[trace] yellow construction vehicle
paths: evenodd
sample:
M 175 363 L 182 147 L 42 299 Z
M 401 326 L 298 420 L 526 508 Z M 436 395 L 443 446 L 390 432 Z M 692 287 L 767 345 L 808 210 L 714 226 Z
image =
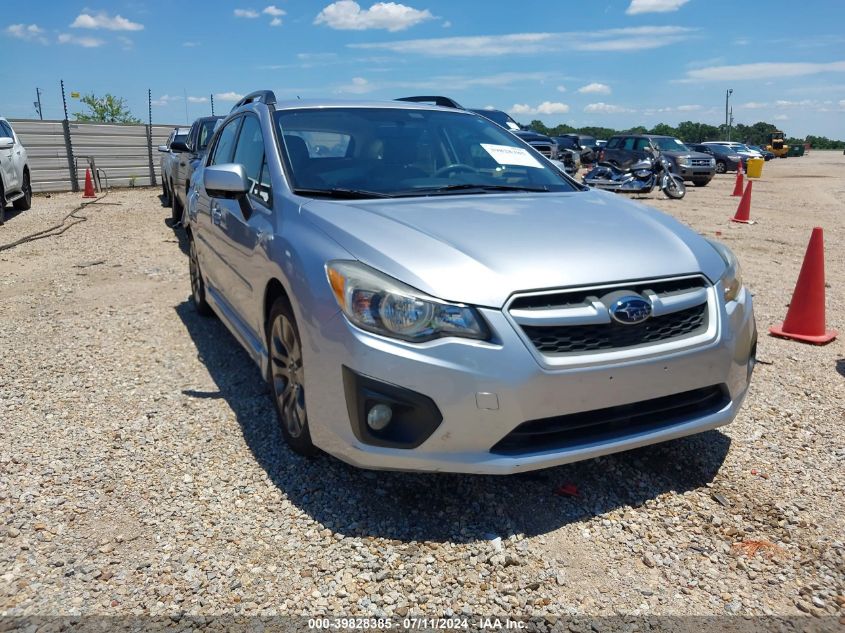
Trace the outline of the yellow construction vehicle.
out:
M 789 146 L 784 141 L 784 135 L 783 131 L 777 130 L 769 135 L 769 143 L 765 148 L 779 158 L 786 158 L 789 152 Z

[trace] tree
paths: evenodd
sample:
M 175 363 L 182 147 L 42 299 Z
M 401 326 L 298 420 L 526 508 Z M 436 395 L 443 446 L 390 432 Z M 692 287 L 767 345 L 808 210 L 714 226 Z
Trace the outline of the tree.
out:
M 136 124 L 141 122 L 139 119 L 133 116 L 127 107 L 123 98 L 119 98 L 107 93 L 102 99 L 93 94 L 83 96 L 80 101 L 90 109 L 90 113 L 74 113 L 75 120 L 80 121 L 114 123 L 121 123 Z

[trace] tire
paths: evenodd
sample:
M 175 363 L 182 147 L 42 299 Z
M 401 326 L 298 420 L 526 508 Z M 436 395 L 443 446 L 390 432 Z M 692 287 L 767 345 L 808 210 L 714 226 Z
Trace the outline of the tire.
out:
M 171 199 L 171 195 L 167 183 L 167 181 L 163 179 L 162 181 L 163 201 L 162 203 L 165 208 L 172 204 Z
M 5 209 L 6 205 L 4 188 L 3 187 L 2 180 L 0 180 L 0 226 L 4 225 L 5 219 Z
M 308 423 L 305 396 L 301 341 L 292 308 L 286 298 L 281 297 L 276 300 L 271 308 L 267 324 L 267 343 L 269 355 L 268 377 L 279 422 L 284 440 L 294 452 L 307 457 L 313 457 L 319 452 L 312 442 Z
M 693 184 L 697 187 L 703 187 L 708 185 L 711 179 L 709 178 L 696 178 L 698 179 L 693 179 Z
M 206 299 L 205 285 L 202 276 L 196 250 L 196 244 L 194 238 L 189 238 L 189 269 L 191 285 L 191 298 L 197 313 L 203 316 L 210 316 L 214 313 Z
M 727 164 L 723 161 L 717 161 L 715 165 L 715 172 L 719 174 L 723 174 L 727 173 Z
M 31 208 L 32 192 L 29 172 L 25 170 L 23 176 L 23 184 L 22 189 L 24 196 L 14 201 L 13 205 L 16 210 L 21 211 L 29 210 Z
M 181 226 L 183 213 L 183 206 L 175 192 L 172 181 L 171 180 L 169 187 L 171 194 L 170 203 L 171 201 L 171 213 L 172 225 L 174 228 Z
M 682 178 L 673 174 L 668 174 L 664 179 L 661 188 L 666 196 L 672 199 L 681 199 L 685 196 L 686 188 Z

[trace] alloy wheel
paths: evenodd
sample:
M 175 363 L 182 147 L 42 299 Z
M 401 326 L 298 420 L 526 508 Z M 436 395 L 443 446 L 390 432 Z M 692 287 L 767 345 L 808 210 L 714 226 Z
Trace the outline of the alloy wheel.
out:
M 277 404 L 284 426 L 291 437 L 297 438 L 301 436 L 307 424 L 303 378 L 303 369 L 301 349 L 292 323 L 283 315 L 278 315 L 271 328 L 270 346 L 272 381 Z

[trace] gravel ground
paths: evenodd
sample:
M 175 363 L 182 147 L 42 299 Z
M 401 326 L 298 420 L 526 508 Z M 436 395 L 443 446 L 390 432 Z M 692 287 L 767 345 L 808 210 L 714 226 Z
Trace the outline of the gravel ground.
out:
M 2 317 L 0 371 L 0 615 L 165 614 L 528 615 L 764 615 L 845 617 L 845 434 L 845 336 L 822 348 L 767 337 L 765 329 L 783 319 L 813 225 L 825 227 L 828 325 L 845 331 L 845 155 L 816 151 L 803 158 L 771 161 L 754 187 L 751 226 L 728 223 L 736 207 L 732 176 L 719 177 L 706 188 L 690 187 L 684 201 L 668 201 L 657 193 L 642 198 L 712 237 L 720 235 L 739 255 L 757 310 L 760 360 L 744 410 L 730 427 L 658 446 L 510 478 L 366 472 L 325 456 L 308 462 L 285 448 L 260 374 L 218 320 L 197 317 L 190 306 L 185 245 L 164 221 L 169 216 L 152 189 L 118 190 L 80 213 L 89 219 L 60 235 L 0 252 Z M 36 197 L 32 211 L 8 216 L 0 244 L 55 224 L 80 201 L 79 193 Z M 559 485 L 577 485 L 577 499 L 554 494 Z

